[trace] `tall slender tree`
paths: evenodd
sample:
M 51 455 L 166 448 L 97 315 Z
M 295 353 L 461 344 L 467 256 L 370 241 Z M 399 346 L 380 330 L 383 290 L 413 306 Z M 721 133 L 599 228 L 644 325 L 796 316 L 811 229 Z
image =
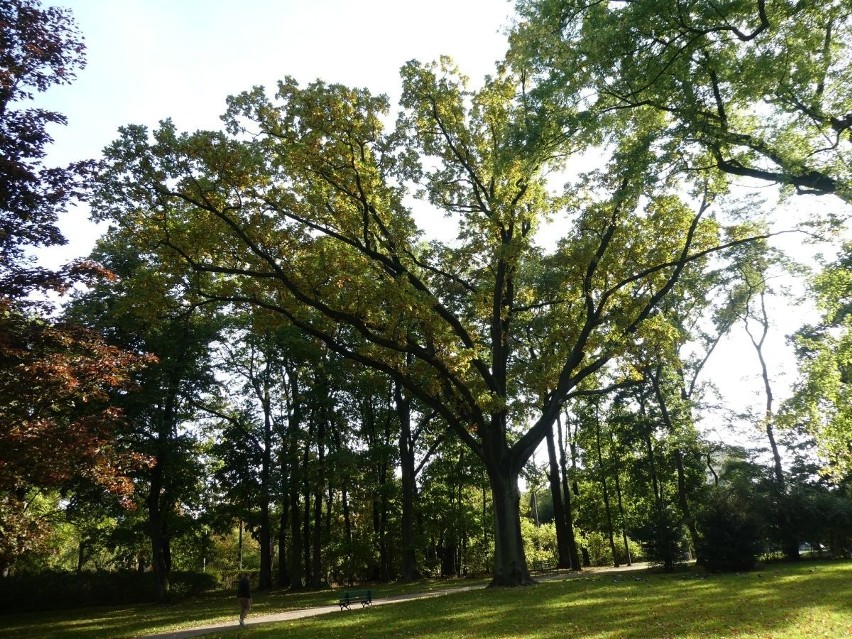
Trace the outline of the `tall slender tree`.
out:
M 157 360 L 135 376 L 139 392 L 121 397 L 118 402 L 129 419 L 131 448 L 151 460 L 150 467 L 138 474 L 137 496 L 144 499 L 151 547 L 151 561 L 157 580 L 159 601 L 165 601 L 169 595 L 169 575 L 172 567 L 171 542 L 185 518 L 186 506 L 199 496 L 200 482 L 198 435 L 186 426 L 198 416 L 198 399 L 213 386 L 209 346 L 218 334 L 219 325 L 213 305 L 194 303 L 185 277 L 167 272 L 155 250 L 116 228 L 99 240 L 91 258 L 105 265 L 117 276 L 114 281 L 98 284 L 76 295 L 67 314 L 75 320 L 102 331 L 110 342 L 123 348 L 153 354 Z

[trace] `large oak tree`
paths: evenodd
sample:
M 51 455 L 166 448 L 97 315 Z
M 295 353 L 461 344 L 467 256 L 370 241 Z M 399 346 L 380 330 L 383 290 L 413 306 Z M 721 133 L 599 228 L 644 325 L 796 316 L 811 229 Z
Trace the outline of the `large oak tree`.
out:
M 720 226 L 709 213 L 712 193 L 698 188 L 693 206 L 677 194 L 683 190 L 661 167 L 654 144 L 655 122 L 635 122 L 623 131 L 608 161 L 567 190 L 550 193 L 545 175 L 566 155 L 580 150 L 595 137 L 571 136 L 546 118 L 532 117 L 520 78 L 501 72 L 474 93 L 446 59 L 437 65 L 407 64 L 403 69 L 402 109 L 396 128 L 384 131 L 388 102 L 365 91 L 316 82 L 302 89 L 291 78 L 280 83 L 273 98 L 258 88 L 229 100 L 226 132 L 179 133 L 168 121 L 152 132 L 130 125 L 107 151 L 94 211 L 157 245 L 174 267 L 196 273 L 197 292 L 210 299 L 264 307 L 348 358 L 389 375 L 431 411 L 484 462 L 491 488 L 497 523 L 493 585 L 517 585 L 531 582 L 522 548 L 517 478 L 525 462 L 551 429 L 563 403 L 589 378 L 617 382 L 636 374 L 629 366 L 617 366 L 628 346 L 656 332 L 655 310 L 687 269 L 696 268 L 720 245 Z M 454 229 L 453 241 L 429 241 L 417 222 Z M 541 247 L 543 234 L 554 240 L 552 250 Z M 412 209 L 410 195 L 422 197 Z

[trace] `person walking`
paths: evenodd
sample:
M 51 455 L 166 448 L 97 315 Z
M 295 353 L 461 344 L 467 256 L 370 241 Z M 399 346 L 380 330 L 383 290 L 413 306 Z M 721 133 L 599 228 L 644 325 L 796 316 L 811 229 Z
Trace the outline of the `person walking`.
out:
M 239 622 L 240 626 L 245 626 L 245 618 L 251 608 L 252 600 L 249 580 L 247 574 L 242 574 L 238 582 L 237 592 L 237 596 L 240 607 L 240 615 Z

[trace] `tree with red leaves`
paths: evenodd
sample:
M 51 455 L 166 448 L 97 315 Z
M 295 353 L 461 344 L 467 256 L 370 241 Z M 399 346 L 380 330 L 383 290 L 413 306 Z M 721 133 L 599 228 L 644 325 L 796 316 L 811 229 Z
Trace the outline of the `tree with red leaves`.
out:
M 63 114 L 21 105 L 54 84 L 69 83 L 84 64 L 84 45 L 68 10 L 52 7 L 42 8 L 36 0 L 5 0 L 0 5 L 0 574 L 6 575 L 14 562 L 25 550 L 36 548 L 46 532 L 46 521 L 30 507 L 41 491 L 66 488 L 81 481 L 113 494 L 126 495 L 133 489 L 126 472 L 144 461 L 121 445 L 122 415 L 110 403 L 111 394 L 131 388 L 132 373 L 145 363 L 145 358 L 108 345 L 96 332 L 56 319 L 56 307 L 46 294 L 67 292 L 75 283 L 110 274 L 96 264 L 80 261 L 52 270 L 38 266 L 27 249 L 65 244 L 56 222 L 72 201 L 83 196 L 81 185 L 93 164 L 83 161 L 61 169 L 43 166 L 46 146 L 52 142 L 46 126 L 66 123 Z

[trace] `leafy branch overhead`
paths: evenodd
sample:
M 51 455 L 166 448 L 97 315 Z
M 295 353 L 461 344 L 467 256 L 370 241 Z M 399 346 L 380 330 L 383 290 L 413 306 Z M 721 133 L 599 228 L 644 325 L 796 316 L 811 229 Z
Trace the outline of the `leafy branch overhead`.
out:
M 641 0 L 634 2 L 548 2 L 523 0 L 517 4 L 521 18 L 512 36 L 511 63 L 530 76 L 531 94 L 540 107 L 563 103 L 578 95 L 585 96 L 579 107 L 597 127 L 603 117 L 614 133 L 637 110 L 653 110 L 665 117 L 658 131 L 661 147 L 673 152 L 673 159 L 691 171 L 713 167 L 727 174 L 780 184 L 795 192 L 819 195 L 831 194 L 850 202 L 849 160 L 852 119 L 848 46 L 850 31 L 850 3 L 846 0 L 826 2 L 705 2 L 694 0 Z

